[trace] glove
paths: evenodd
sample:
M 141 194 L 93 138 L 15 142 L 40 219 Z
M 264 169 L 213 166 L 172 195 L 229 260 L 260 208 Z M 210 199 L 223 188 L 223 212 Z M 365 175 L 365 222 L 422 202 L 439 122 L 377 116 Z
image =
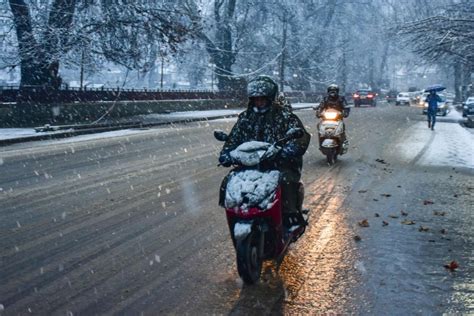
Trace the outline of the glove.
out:
M 282 149 L 280 155 L 283 159 L 287 159 L 297 157 L 298 155 L 299 150 L 298 149 L 297 144 L 293 143 L 289 143 Z
M 225 167 L 229 167 L 233 164 L 233 160 L 229 153 L 224 153 L 220 155 L 219 159 L 218 159 L 220 164 Z

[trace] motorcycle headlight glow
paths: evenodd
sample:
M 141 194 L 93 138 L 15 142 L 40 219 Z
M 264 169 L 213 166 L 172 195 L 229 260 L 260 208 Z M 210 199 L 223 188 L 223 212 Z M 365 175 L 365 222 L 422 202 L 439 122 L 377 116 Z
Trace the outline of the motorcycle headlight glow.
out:
M 324 118 L 328 120 L 335 120 L 337 118 L 338 114 L 337 112 L 325 112 L 324 114 Z

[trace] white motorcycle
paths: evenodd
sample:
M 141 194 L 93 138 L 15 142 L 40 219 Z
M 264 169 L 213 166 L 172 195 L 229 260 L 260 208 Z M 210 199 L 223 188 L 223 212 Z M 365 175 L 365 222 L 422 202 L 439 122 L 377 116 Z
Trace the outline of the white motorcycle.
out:
M 341 137 L 345 128 L 343 118 L 348 116 L 348 112 L 344 112 L 329 108 L 316 115 L 320 120 L 318 126 L 318 131 L 320 142 L 320 149 L 323 154 L 326 155 L 328 164 L 333 165 L 336 161 L 338 156 L 346 153 L 349 145 L 347 140 L 343 141 Z

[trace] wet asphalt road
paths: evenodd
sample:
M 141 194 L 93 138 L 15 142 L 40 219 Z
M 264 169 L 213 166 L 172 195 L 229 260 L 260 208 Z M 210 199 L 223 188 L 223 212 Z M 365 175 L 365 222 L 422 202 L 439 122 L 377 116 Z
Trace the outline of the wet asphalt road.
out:
M 254 286 L 243 286 L 237 274 L 234 254 L 223 211 L 217 206 L 217 189 L 227 170 L 215 167 L 219 145 L 211 136 L 215 128 L 230 130 L 234 120 L 182 125 L 152 129 L 139 135 L 74 143 L 55 141 L 19 144 L 0 149 L 0 307 L 2 315 L 10 315 L 177 314 L 313 314 L 330 312 L 380 315 L 474 313 L 473 213 L 474 197 L 473 169 L 445 166 L 420 165 L 424 151 L 409 161 L 397 157 L 393 144 L 405 141 L 404 136 L 422 117 L 419 109 L 382 105 L 375 108 L 354 109 L 346 123 L 352 147 L 335 166 L 329 167 L 318 150 L 315 137 L 305 157 L 304 180 L 306 187 L 306 206 L 311 208 L 311 224 L 304 236 L 292 247 L 278 272 L 272 264 L 265 265 L 261 283 Z M 314 136 L 315 120 L 311 110 L 297 112 Z M 460 267 L 452 273 L 442 266 L 455 259 Z M 369 227 L 361 227 L 358 222 L 368 220 Z M 454 120 L 446 119 L 446 124 L 459 124 Z

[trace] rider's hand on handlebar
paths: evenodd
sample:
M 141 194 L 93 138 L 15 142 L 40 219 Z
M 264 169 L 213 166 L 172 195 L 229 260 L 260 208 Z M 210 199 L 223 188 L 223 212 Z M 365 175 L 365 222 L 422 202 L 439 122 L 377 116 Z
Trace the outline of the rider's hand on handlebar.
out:
M 284 146 L 280 154 L 283 159 L 293 158 L 294 157 L 298 156 L 298 149 L 296 144 L 294 143 L 289 143 L 285 146 Z
M 232 158 L 229 153 L 223 153 L 225 154 L 221 154 L 219 158 L 219 162 L 222 166 L 226 167 L 230 167 L 233 163 L 234 165 L 234 160 Z

